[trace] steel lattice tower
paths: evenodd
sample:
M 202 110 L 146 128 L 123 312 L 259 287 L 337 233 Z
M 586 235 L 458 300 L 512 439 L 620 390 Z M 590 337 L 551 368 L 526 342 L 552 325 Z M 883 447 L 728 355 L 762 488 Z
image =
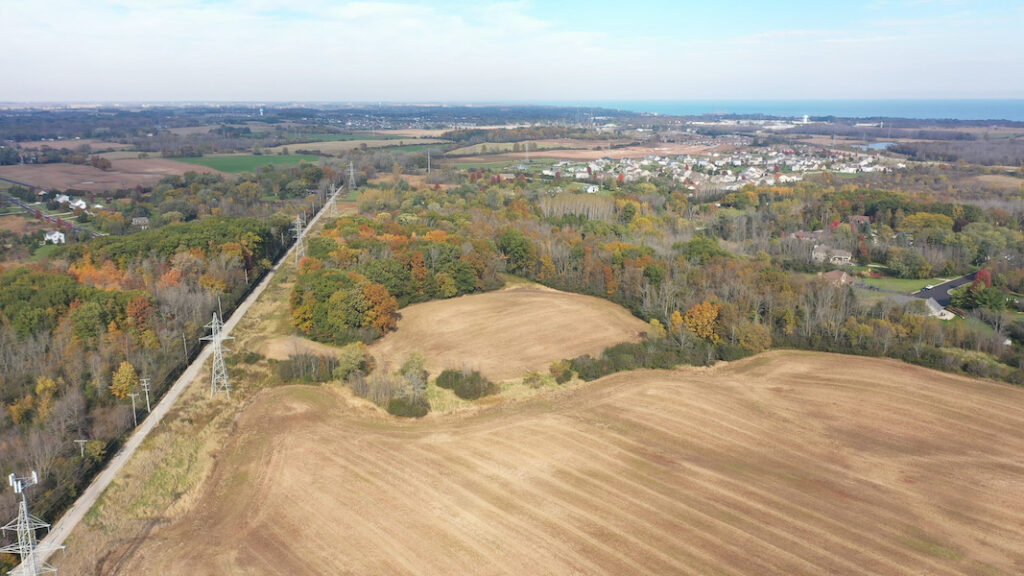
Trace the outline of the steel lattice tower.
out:
M 305 248 L 303 236 L 305 224 L 301 216 L 297 215 L 293 223 L 293 236 L 295 240 L 295 260 L 296 266 L 304 256 L 305 258 Z
M 217 391 L 224 391 L 230 399 L 230 385 L 228 373 L 224 362 L 222 341 L 231 337 L 222 335 L 222 324 L 215 311 L 211 322 L 204 327 L 211 329 L 211 335 L 201 338 L 201 340 L 206 340 L 211 342 L 213 347 L 213 357 L 211 387 L 211 399 Z
M 31 515 L 28 509 L 26 489 L 38 483 L 38 476 L 34 470 L 31 476 L 20 478 L 11 473 L 9 477 L 9 483 L 15 493 L 21 495 L 18 517 L 2 527 L 3 531 L 17 532 L 17 543 L 0 548 L 0 552 L 15 554 L 20 557 L 20 565 L 7 573 L 12 576 L 36 576 L 43 574 L 56 573 L 57 570 L 39 559 L 37 554 L 42 551 L 48 552 L 64 548 L 61 546 L 37 545 L 36 531 L 40 529 L 48 529 L 50 525 Z

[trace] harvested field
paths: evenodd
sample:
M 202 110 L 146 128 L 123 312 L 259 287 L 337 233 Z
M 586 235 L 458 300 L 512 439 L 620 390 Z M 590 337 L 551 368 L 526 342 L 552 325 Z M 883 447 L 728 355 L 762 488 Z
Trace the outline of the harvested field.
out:
M 1024 189 L 1024 179 L 1014 177 L 1007 175 L 990 174 L 988 175 L 982 175 L 971 178 L 974 181 L 985 185 L 992 188 L 1003 190 L 1014 191 Z
M 564 138 L 564 139 L 533 140 L 518 142 L 505 142 L 497 143 L 489 142 L 462 147 L 448 152 L 448 156 L 478 155 L 484 153 L 484 146 L 489 153 L 508 153 L 517 148 L 521 148 L 528 144 L 531 146 L 531 157 L 536 152 L 555 149 L 606 149 L 612 146 L 630 144 L 631 140 L 585 140 Z
M 499 291 L 413 305 L 402 309 L 398 329 L 369 347 L 369 353 L 397 367 L 410 352 L 420 352 L 427 358 L 427 370 L 435 375 L 446 368 L 472 367 L 494 380 L 518 378 L 532 370 L 546 371 L 551 362 L 588 353 L 600 353 L 605 347 L 624 341 L 636 341 L 648 325 L 620 306 L 602 299 L 563 292 L 536 285 L 510 287 Z
M 377 139 L 320 141 L 316 142 L 294 143 L 264 149 L 267 154 L 278 154 L 286 149 L 292 152 L 300 150 L 317 151 L 329 155 L 338 155 L 364 146 L 368 148 L 378 148 L 397 147 L 407 145 L 443 144 L 449 141 L 430 138 L 410 138 L 404 139 Z
M 16 206 L 4 205 L 0 208 L 0 230 L 11 232 L 20 236 L 29 233 L 40 231 L 52 230 L 54 228 L 52 224 L 45 223 L 32 217 Z
M 63 190 L 70 189 L 98 192 L 115 189 L 126 189 L 139 185 L 147 187 L 153 186 L 162 178 L 169 175 L 181 175 L 188 171 L 215 173 L 218 171 L 206 167 L 179 162 L 169 159 L 155 158 L 153 159 L 121 159 L 112 161 L 112 170 L 105 171 L 86 165 L 75 165 L 63 163 L 31 165 L 22 165 L 0 166 L 0 176 L 28 183 L 42 188 Z
M 236 173 L 253 172 L 257 169 L 268 165 L 281 166 L 296 166 L 303 162 L 318 163 L 323 159 L 319 156 L 298 154 L 286 155 L 264 155 L 231 154 L 227 155 L 215 155 L 199 157 L 177 158 L 176 162 L 201 168 L 197 171 L 218 171 L 226 173 Z
M 613 149 L 541 150 L 529 152 L 530 159 L 546 158 L 575 161 L 584 161 L 605 158 L 619 159 L 626 158 L 643 158 L 649 155 L 666 156 L 673 156 L 691 154 L 700 154 L 712 151 L 722 152 L 729 148 L 719 145 L 714 146 L 704 145 L 665 143 L 633 146 L 623 148 Z M 470 164 L 477 163 L 491 163 L 504 161 L 511 162 L 523 162 L 526 157 L 526 153 L 503 153 L 497 154 L 459 157 L 457 162 Z
M 399 422 L 332 388 L 296 386 L 264 390 L 244 409 L 195 502 L 177 507 L 173 516 L 152 518 L 135 534 L 123 534 L 118 550 L 75 551 L 53 557 L 58 567 L 71 573 L 274 575 L 335 574 L 648 574 L 799 575 L 850 574 L 1010 575 L 1024 572 L 1024 528 L 1023 389 L 920 369 L 896 361 L 799 352 L 774 352 L 717 368 L 625 373 L 530 400 L 481 410 L 472 415 Z
M 124 150 L 131 149 L 132 145 L 94 139 L 65 140 L 53 140 L 29 141 L 19 142 L 18 145 L 24 149 L 40 149 L 44 147 L 49 147 L 56 150 L 66 149 L 74 151 L 81 146 L 88 145 L 95 152 L 113 150 Z

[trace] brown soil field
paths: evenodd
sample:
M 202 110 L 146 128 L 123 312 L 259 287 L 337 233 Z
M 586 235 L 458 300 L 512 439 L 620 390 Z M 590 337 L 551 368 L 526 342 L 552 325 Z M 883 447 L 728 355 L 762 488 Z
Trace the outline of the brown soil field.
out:
M 602 299 L 553 290 L 539 285 L 513 286 L 499 291 L 412 305 L 402 309 L 397 330 L 371 345 L 368 350 L 380 361 L 386 361 L 396 369 L 410 352 L 420 352 L 427 358 L 426 369 L 435 376 L 444 369 L 466 367 L 477 370 L 493 380 L 520 378 L 531 370 L 546 371 L 551 362 L 587 353 L 596 354 L 611 345 L 628 340 L 636 341 L 648 325 L 631 315 L 625 308 Z
M 28 183 L 43 188 L 64 190 L 69 188 L 97 192 L 114 189 L 126 189 L 137 185 L 150 186 L 154 185 L 162 178 L 169 175 L 181 175 L 188 171 L 211 173 L 220 173 L 212 169 L 161 158 L 149 159 L 136 159 L 112 160 L 112 170 L 103 171 L 91 166 L 60 163 L 53 164 L 0 166 L 0 176 Z
M 925 370 L 891 360 L 796 352 L 775 352 L 715 368 L 631 372 L 462 415 L 403 422 L 383 416 L 337 388 L 296 386 L 266 389 L 242 410 L 196 499 L 165 517 L 151 517 L 137 535 L 125 535 L 117 550 L 70 551 L 53 559 L 60 570 L 78 574 L 363 575 L 541 574 L 902 575 L 1007 575 L 1024 573 L 1024 466 L 1019 455 L 1024 451 L 1024 389 Z
M 272 147 L 264 149 L 264 154 L 277 154 L 286 149 L 295 154 L 299 150 L 318 150 L 327 155 L 341 154 L 348 151 L 356 149 L 365 144 L 367 148 L 382 148 L 406 145 L 439 144 L 448 143 L 448 141 L 430 138 L 410 138 L 406 140 L 364 140 L 330 141 L 296 143 Z

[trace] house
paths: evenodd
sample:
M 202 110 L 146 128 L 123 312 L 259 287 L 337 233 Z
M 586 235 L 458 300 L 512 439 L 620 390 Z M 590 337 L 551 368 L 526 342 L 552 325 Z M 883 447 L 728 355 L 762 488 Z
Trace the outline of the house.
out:
M 148 229 L 150 223 L 148 217 L 133 217 L 131 222 L 131 226 L 140 228 L 144 230 Z
M 852 253 L 848 251 L 839 249 L 835 249 L 822 245 L 816 245 L 812 250 L 811 256 L 813 261 L 819 263 L 828 262 L 834 265 L 847 265 L 851 264 L 852 258 Z
M 851 215 L 849 218 L 849 222 L 852 230 L 856 233 L 866 232 L 870 230 L 871 219 L 867 216 L 861 215 Z
M 66 244 L 66 238 L 64 233 L 58 230 L 54 230 L 45 233 L 44 238 L 44 244 L 48 243 L 51 244 Z
M 87 210 L 88 206 L 84 200 L 80 199 L 77 199 L 70 202 L 69 204 L 71 208 L 76 209 Z
M 59 194 L 55 196 L 55 201 L 59 204 L 65 204 L 69 202 L 70 202 L 70 197 L 67 195 L 63 194 Z
M 589 194 L 593 194 L 597 193 L 600 189 L 598 185 L 596 185 L 590 184 L 592 185 L 587 185 L 584 189 L 585 192 Z
M 836 265 L 850 265 L 852 261 L 852 253 L 845 250 L 836 249 L 831 251 L 830 259 L 830 263 Z
M 843 286 L 851 284 L 854 282 L 853 277 L 844 271 L 840 270 L 833 270 L 831 271 L 820 275 L 820 276 L 835 286 Z

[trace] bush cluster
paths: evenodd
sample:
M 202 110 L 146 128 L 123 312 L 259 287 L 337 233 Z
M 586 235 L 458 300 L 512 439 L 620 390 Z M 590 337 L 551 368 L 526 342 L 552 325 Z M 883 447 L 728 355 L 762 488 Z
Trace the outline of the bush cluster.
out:
M 496 393 L 500 390 L 498 385 L 488 380 L 476 370 L 469 371 L 446 369 L 438 376 L 436 383 L 438 387 L 450 389 L 460 398 L 470 400 Z
M 393 398 L 387 404 L 387 411 L 394 416 L 403 417 L 420 418 L 426 415 L 430 410 L 430 404 L 424 396 L 404 396 Z
M 716 357 L 715 351 L 710 344 L 697 341 L 688 346 L 681 346 L 672 339 L 653 339 L 637 343 L 623 343 L 612 346 L 604 350 L 599 358 L 595 358 L 587 354 L 569 360 L 569 369 L 577 373 L 580 378 L 586 381 L 591 381 L 609 374 L 622 371 L 646 368 L 657 369 L 668 369 L 682 364 L 705 365 Z M 730 360 L 741 358 L 742 349 L 735 347 L 729 347 L 728 354 Z
M 309 354 L 291 355 L 287 360 L 279 361 L 273 364 L 276 376 L 283 382 L 296 382 L 315 383 L 324 382 L 332 379 L 334 370 L 339 366 L 338 358 L 332 356 Z

